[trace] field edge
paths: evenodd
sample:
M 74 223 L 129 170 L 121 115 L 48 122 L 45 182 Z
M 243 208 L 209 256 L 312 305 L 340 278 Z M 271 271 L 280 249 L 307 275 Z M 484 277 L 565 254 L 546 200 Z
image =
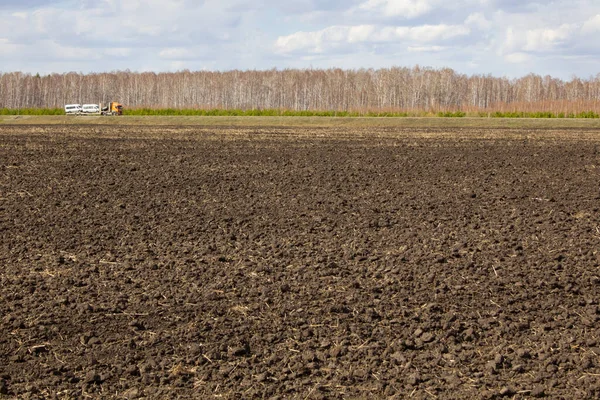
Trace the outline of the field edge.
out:
M 127 116 L 112 117 L 92 116 L 63 116 L 0 116 L 0 124 L 5 125 L 117 125 L 132 126 L 136 125 L 203 126 L 224 126 L 239 127 L 243 126 L 282 127 L 374 127 L 407 128 L 488 128 L 563 129 L 600 129 L 600 119 L 510 118 L 482 118 L 476 117 L 454 118 L 428 117 L 281 117 L 247 116 Z

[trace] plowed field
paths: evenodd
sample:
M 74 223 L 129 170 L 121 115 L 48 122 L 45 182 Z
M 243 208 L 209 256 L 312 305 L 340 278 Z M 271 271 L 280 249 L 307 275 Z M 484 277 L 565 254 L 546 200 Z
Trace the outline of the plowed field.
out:
M 600 392 L 600 130 L 326 128 L 57 126 L 0 126 L 0 397 L 15 398 L 413 398 L 598 398 Z

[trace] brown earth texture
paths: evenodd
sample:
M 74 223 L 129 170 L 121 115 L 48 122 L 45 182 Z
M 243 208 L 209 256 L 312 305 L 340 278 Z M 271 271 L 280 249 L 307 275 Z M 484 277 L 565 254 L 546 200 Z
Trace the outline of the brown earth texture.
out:
M 600 130 L 459 129 L 110 126 L 1 126 L 0 130 L 0 398 L 37 399 L 132 398 L 404 399 L 537 398 L 598 398 L 600 391 Z

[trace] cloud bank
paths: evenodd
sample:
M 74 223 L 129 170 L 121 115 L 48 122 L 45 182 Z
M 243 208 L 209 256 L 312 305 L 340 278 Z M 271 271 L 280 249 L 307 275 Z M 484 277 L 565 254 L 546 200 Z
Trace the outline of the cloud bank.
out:
M 597 74 L 600 46 L 594 38 L 600 33 L 600 3 L 592 0 L 545 0 L 533 1 L 499 0 L 352 0 L 344 1 L 292 0 L 285 2 L 268 0 L 259 2 L 246 0 L 127 0 L 62 0 L 6 0 L 0 3 L 0 53 L 2 70 L 46 73 L 75 71 L 88 72 L 130 69 L 136 71 L 260 69 L 281 68 L 371 68 L 421 65 L 439 68 L 448 67 L 467 74 L 489 74 L 513 77 L 534 73 L 569 78 L 573 75 L 585 77 Z

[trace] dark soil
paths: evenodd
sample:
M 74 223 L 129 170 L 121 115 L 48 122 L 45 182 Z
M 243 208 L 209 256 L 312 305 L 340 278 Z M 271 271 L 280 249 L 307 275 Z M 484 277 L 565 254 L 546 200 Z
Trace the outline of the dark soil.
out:
M 420 131 L 317 129 L 119 127 L 85 126 L 0 126 L 0 398 L 409 398 L 597 398 L 600 394 L 600 132 L 501 131 Z

